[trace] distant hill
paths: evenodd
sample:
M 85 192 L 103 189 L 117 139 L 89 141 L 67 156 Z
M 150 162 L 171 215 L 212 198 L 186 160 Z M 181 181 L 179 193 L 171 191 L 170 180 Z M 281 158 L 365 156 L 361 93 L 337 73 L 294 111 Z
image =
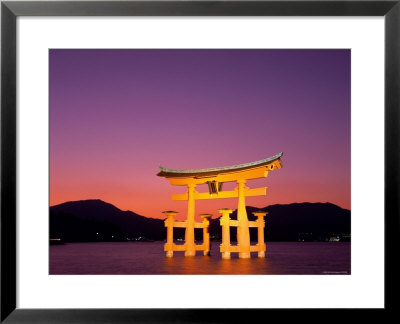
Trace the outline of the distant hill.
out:
M 101 200 L 83 200 L 64 203 L 50 207 L 50 238 L 63 238 L 66 242 L 87 241 L 115 241 L 138 240 L 164 240 L 166 236 L 166 230 L 163 220 L 145 217 L 130 211 L 123 211 L 112 205 Z M 273 205 L 262 208 L 246 207 L 249 220 L 254 220 L 253 211 L 260 210 L 267 211 L 265 235 L 267 241 L 296 241 L 300 240 L 311 241 L 323 241 L 334 235 L 350 234 L 350 211 L 329 203 L 295 203 L 286 205 Z M 210 229 L 210 236 L 218 241 L 221 237 L 221 229 L 218 218 L 211 220 Z M 174 229 L 174 238 L 184 238 L 184 229 Z M 236 241 L 236 229 L 231 227 L 231 239 Z M 251 229 L 251 239 L 256 240 L 256 229 Z M 201 230 L 196 231 L 196 239 L 201 239 Z M 231 219 L 236 219 L 236 211 L 231 214 Z
M 60 237 L 67 241 L 117 241 L 129 239 L 140 239 L 163 240 L 165 236 L 164 222 L 160 219 L 149 218 L 142 216 L 130 211 L 123 211 L 112 205 L 101 200 L 83 200 L 67 202 L 54 206 L 50 207 L 50 237 Z
M 309 241 L 324 241 L 332 236 L 336 234 L 351 234 L 351 212 L 336 205 L 329 203 L 291 203 L 293 204 L 282 205 L 278 204 L 269 206 L 262 208 L 246 207 L 248 218 L 251 222 L 257 218 L 251 213 L 260 210 L 268 212 L 265 218 L 265 239 L 268 241 L 296 241 L 300 240 Z M 214 219 L 210 225 L 210 233 L 216 233 L 217 237 L 220 232 L 219 227 L 219 219 Z M 251 239 L 256 240 L 257 228 L 251 228 Z M 236 241 L 236 229 L 231 228 L 231 239 Z M 231 219 L 237 219 L 237 213 L 235 210 L 231 215 Z

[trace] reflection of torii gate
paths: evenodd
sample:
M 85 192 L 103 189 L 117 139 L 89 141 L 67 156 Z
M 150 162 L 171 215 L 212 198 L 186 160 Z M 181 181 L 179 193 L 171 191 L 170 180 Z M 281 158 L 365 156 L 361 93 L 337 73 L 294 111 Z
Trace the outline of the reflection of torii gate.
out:
M 245 197 L 254 196 L 266 195 L 266 187 L 253 189 L 248 188 L 245 184 L 247 180 L 263 178 L 267 177 L 268 172 L 282 167 L 280 158 L 284 154 L 281 153 L 266 159 L 249 163 L 225 167 L 191 170 L 176 170 L 160 167 L 161 171 L 156 175 L 168 179 L 172 185 L 184 185 L 188 187 L 188 191 L 183 194 L 173 194 L 172 200 L 188 200 L 188 205 L 187 220 L 183 222 L 174 222 L 173 218 L 176 212 L 168 211 L 164 212 L 167 216 L 166 224 L 167 228 L 167 242 L 165 245 L 166 256 L 173 257 L 173 251 L 185 251 L 185 256 L 194 256 L 197 250 L 203 250 L 205 255 L 209 253 L 209 239 L 207 236 L 209 223 L 208 219 L 211 215 L 204 217 L 203 223 L 195 223 L 195 200 L 227 198 L 238 198 L 237 221 L 229 220 L 229 214 L 233 211 L 228 209 L 221 209 L 220 211 L 223 215 L 221 219 L 221 224 L 223 227 L 223 243 L 220 248 L 223 258 L 230 258 L 230 252 L 239 252 L 239 258 L 250 258 L 250 252 L 258 252 L 259 257 L 265 256 L 265 246 L 263 236 L 262 237 L 262 243 L 260 240 L 264 225 L 263 217 L 266 213 L 257 212 L 258 221 L 249 223 L 245 206 Z M 185 245 L 174 245 L 172 235 L 173 227 L 185 227 Z M 194 228 L 203 228 L 205 235 L 203 245 L 195 245 L 194 238 Z M 258 227 L 259 239 L 257 246 L 250 246 L 250 240 L 249 227 Z M 237 226 L 238 246 L 231 246 L 229 240 L 229 226 Z M 237 182 L 238 186 L 232 191 L 222 191 L 222 184 L 225 182 Z M 209 192 L 200 193 L 195 190 L 198 184 L 208 184 Z

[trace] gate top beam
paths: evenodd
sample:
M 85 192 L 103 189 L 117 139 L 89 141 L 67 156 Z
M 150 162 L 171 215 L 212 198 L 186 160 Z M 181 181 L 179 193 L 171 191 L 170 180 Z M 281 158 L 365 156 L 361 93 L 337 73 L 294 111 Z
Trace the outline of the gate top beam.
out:
M 252 169 L 258 167 L 269 165 L 273 165 L 273 162 L 277 161 L 281 164 L 280 158 L 283 154 L 283 152 L 265 159 L 253 162 L 236 165 L 230 166 L 212 168 L 198 169 L 168 169 L 160 166 L 160 171 L 157 176 L 169 178 L 173 177 L 174 178 L 180 177 L 189 178 L 194 178 L 209 177 L 224 173 L 228 173 L 242 171 Z
M 230 166 L 220 167 L 215 168 L 197 169 L 181 170 L 164 168 L 160 166 L 160 171 L 156 176 L 164 177 L 168 179 L 172 185 L 185 185 L 189 183 L 200 184 L 212 181 L 215 181 L 219 183 L 235 181 L 239 179 L 247 179 L 245 180 L 267 177 L 268 172 L 282 167 L 281 157 L 283 153 L 283 152 L 265 159 L 253 162 Z

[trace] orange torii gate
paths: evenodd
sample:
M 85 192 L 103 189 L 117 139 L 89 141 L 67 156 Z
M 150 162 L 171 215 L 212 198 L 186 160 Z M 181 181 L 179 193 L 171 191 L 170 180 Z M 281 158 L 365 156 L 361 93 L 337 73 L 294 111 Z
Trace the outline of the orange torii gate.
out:
M 167 228 L 167 242 L 164 247 L 167 257 L 172 257 L 174 251 L 184 251 L 186 256 L 195 256 L 197 250 L 204 251 L 204 256 L 210 252 L 208 230 L 210 214 L 203 215 L 203 223 L 195 223 L 195 200 L 229 198 L 238 198 L 237 220 L 229 220 L 229 214 L 233 211 L 228 209 L 219 209 L 222 216 L 220 221 L 223 228 L 222 235 L 222 243 L 220 249 L 223 258 L 230 258 L 230 252 L 239 252 L 239 258 L 250 258 L 250 252 L 258 252 L 259 257 L 265 257 L 265 246 L 263 234 L 265 212 L 254 213 L 259 219 L 253 223 L 248 221 L 245 202 L 245 197 L 266 195 L 266 187 L 251 189 L 245 186 L 247 180 L 263 178 L 267 177 L 269 171 L 282 168 L 281 158 L 283 152 L 263 160 L 232 166 L 202 169 L 186 170 L 167 169 L 162 167 L 157 176 L 164 177 L 173 185 L 183 185 L 188 187 L 188 191 L 183 194 L 176 194 L 172 195 L 172 200 L 188 200 L 187 220 L 182 222 L 174 221 L 174 217 L 178 212 L 168 211 L 163 212 L 167 217 L 165 224 Z M 173 243 L 173 227 L 185 227 L 185 245 L 177 245 Z M 204 234 L 204 244 L 196 245 L 194 239 L 194 228 L 203 228 Z M 258 245 L 250 246 L 250 238 L 249 227 L 258 227 Z M 237 246 L 231 246 L 229 238 L 229 226 L 237 227 Z M 236 182 L 238 186 L 233 191 L 222 191 L 223 182 Z M 207 184 L 209 192 L 200 193 L 196 191 L 196 185 Z

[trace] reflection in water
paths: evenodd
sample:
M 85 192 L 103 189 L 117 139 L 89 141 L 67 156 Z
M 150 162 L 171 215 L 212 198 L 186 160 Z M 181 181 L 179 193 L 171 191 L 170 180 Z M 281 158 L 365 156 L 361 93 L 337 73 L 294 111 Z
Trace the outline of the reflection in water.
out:
M 268 274 L 267 267 L 266 267 L 268 260 L 264 259 L 257 259 L 257 253 L 250 259 L 245 259 L 233 258 L 229 260 L 221 260 L 218 267 L 218 272 L 221 274 L 244 274 L 242 275 L 250 274 L 254 274 L 259 272 L 261 273 Z
M 163 242 L 119 242 L 107 243 L 73 243 L 50 246 L 50 274 L 199 274 L 240 274 L 244 275 L 249 274 L 350 274 L 350 243 L 326 242 L 311 242 L 307 243 L 289 242 L 267 242 L 267 251 L 265 260 L 257 258 L 257 253 L 252 254 L 252 259 L 239 259 L 236 254 L 232 252 L 232 259 L 228 260 L 222 259 L 219 252 L 219 244 L 214 243 L 211 252 L 211 256 L 203 256 L 199 250 L 196 257 L 184 257 L 183 252 L 175 252 L 173 258 L 166 258 L 163 249 Z
M 167 273 L 172 274 L 176 273 L 183 274 L 193 274 L 197 273 L 202 274 L 207 274 L 209 270 L 213 265 L 212 259 L 208 256 L 203 256 L 198 252 L 197 257 L 184 257 L 183 254 L 175 253 L 174 258 L 164 258 L 164 268 Z

